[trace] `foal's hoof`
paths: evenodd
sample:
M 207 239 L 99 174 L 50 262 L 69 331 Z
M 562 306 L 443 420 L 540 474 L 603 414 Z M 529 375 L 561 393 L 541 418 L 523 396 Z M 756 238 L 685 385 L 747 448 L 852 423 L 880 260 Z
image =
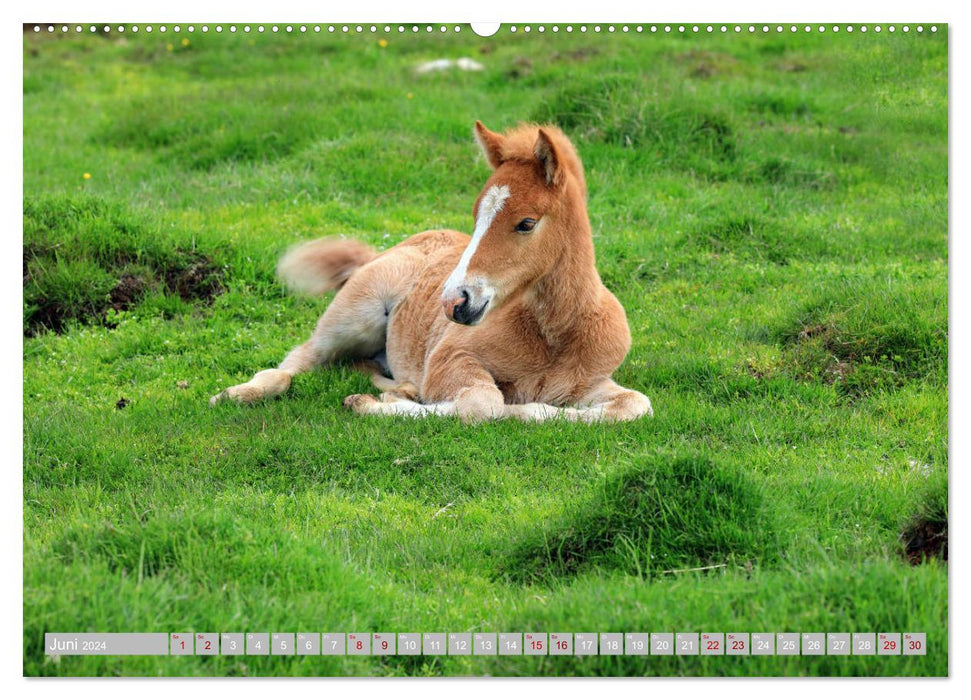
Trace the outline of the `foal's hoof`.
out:
M 209 401 L 210 406 L 215 406 L 219 403 L 226 401 L 233 401 L 239 404 L 250 404 L 264 398 L 264 392 L 260 389 L 247 384 L 243 384 L 227 388 L 218 394 L 211 397 Z
M 359 414 L 364 414 L 369 413 L 369 406 L 379 403 L 375 397 L 367 394 L 354 394 L 346 397 L 343 402 L 343 406 Z

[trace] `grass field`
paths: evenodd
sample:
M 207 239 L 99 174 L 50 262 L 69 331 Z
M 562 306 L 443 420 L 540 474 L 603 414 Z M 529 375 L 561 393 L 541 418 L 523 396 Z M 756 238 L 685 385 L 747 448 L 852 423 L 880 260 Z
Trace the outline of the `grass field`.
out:
M 459 34 L 293 35 L 196 33 L 24 36 L 24 674 L 29 675 L 610 675 L 947 675 L 947 147 L 947 33 L 654 35 L 508 34 L 481 40 L 466 29 Z M 655 418 L 622 425 L 492 423 L 469 428 L 451 419 L 361 419 L 341 409 L 343 396 L 371 390 L 365 377 L 338 366 L 298 378 L 287 397 L 252 407 L 208 406 L 208 396 L 276 363 L 308 334 L 328 301 L 291 297 L 274 278 L 275 260 L 291 243 L 324 235 L 350 235 L 384 248 L 429 227 L 471 228 L 471 206 L 489 172 L 470 135 L 476 118 L 498 131 L 525 119 L 556 122 L 573 138 L 586 165 L 599 270 L 627 310 L 634 346 L 615 378 L 652 398 Z M 205 658 L 43 657 L 44 631 L 201 631 L 820 631 L 927 632 L 926 657 Z M 413 73 L 420 61 L 466 56 L 483 63 L 482 72 Z

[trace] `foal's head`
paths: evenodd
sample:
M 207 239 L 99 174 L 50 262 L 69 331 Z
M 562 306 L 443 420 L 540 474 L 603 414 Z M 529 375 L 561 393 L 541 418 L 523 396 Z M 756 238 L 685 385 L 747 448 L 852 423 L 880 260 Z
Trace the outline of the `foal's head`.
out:
M 493 172 L 473 206 L 474 228 L 471 241 L 444 286 L 442 301 L 446 316 L 457 323 L 474 325 L 512 296 L 525 289 L 551 270 L 573 238 L 568 232 L 586 219 L 584 203 L 586 192 L 582 166 L 571 143 L 555 126 L 522 125 L 504 134 L 494 133 L 476 121 L 475 135 Z

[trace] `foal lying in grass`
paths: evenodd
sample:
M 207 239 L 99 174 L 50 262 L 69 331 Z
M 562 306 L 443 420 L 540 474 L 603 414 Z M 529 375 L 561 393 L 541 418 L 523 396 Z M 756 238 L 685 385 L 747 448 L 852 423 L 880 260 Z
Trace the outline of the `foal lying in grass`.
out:
M 601 281 L 596 269 L 583 169 L 572 143 L 554 126 L 522 125 L 502 135 L 476 123 L 475 135 L 493 171 L 473 207 L 475 222 L 472 237 L 450 229 L 419 233 L 381 254 L 355 241 L 328 239 L 308 243 L 291 251 L 280 261 L 279 274 L 293 289 L 313 293 L 339 289 L 309 340 L 291 351 L 278 368 L 260 371 L 249 382 L 228 388 L 211 399 L 212 404 L 229 399 L 245 404 L 286 392 L 294 375 L 337 360 L 371 360 L 375 385 L 386 393 L 348 396 L 343 403 L 359 414 L 420 415 L 456 415 L 465 420 L 512 418 L 540 421 L 555 418 L 590 422 L 632 420 L 652 413 L 651 401 L 641 393 L 618 385 L 610 377 L 628 354 L 631 338 L 623 307 Z

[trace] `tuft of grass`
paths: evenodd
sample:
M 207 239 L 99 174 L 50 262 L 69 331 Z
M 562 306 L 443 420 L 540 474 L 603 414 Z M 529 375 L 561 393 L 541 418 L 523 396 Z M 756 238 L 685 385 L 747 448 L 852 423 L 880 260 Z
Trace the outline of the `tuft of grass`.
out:
M 193 169 L 207 170 L 226 162 L 271 161 L 291 154 L 313 141 L 326 114 L 319 105 L 305 101 L 289 103 L 284 110 L 276 107 L 294 87 L 279 83 L 263 86 L 244 95 L 234 90 L 200 91 L 194 94 L 158 95 L 134 98 L 109 118 L 100 131 L 92 136 L 93 142 L 100 146 L 137 149 L 152 153 L 159 158 L 179 162 Z
M 689 101 L 660 99 L 649 84 L 626 75 L 607 75 L 590 80 L 578 81 L 563 88 L 538 106 L 531 116 L 535 121 L 556 123 L 585 140 L 636 149 L 640 154 L 668 166 L 703 169 L 712 173 L 724 164 L 733 162 L 737 155 L 737 138 L 735 128 L 727 117 L 709 108 L 697 107 Z
M 534 581 L 572 575 L 591 568 L 602 570 L 617 569 L 631 575 L 650 576 L 663 571 L 711 566 L 773 564 L 781 555 L 780 539 L 771 514 L 757 485 L 737 470 L 718 465 L 707 457 L 647 458 L 607 480 L 595 494 L 548 527 L 525 534 L 500 568 L 504 575 L 516 581 Z
M 827 171 L 812 163 L 802 163 L 800 158 L 782 158 L 770 156 L 744 175 L 746 179 L 755 182 L 763 182 L 774 185 L 802 187 L 814 190 L 828 188 L 836 185 L 836 176 L 831 172 Z
M 777 333 L 785 349 L 789 366 L 797 378 L 834 384 L 845 394 L 858 395 L 901 386 L 909 379 L 922 379 L 941 384 L 946 381 L 947 353 L 947 310 L 936 290 L 937 283 L 904 287 L 873 280 L 852 279 L 823 291 Z
M 31 336 L 43 328 L 59 332 L 65 329 L 70 319 L 91 319 L 100 317 L 110 305 L 110 294 L 116 283 L 115 277 L 92 260 L 65 260 L 46 258 L 25 250 L 24 321 L 24 333 Z
M 715 255 L 732 254 L 745 258 L 761 260 L 778 264 L 785 264 L 793 257 L 799 256 L 798 241 L 777 222 L 766 222 L 757 217 L 736 216 L 726 218 L 705 219 L 697 224 L 685 237 L 685 243 Z

